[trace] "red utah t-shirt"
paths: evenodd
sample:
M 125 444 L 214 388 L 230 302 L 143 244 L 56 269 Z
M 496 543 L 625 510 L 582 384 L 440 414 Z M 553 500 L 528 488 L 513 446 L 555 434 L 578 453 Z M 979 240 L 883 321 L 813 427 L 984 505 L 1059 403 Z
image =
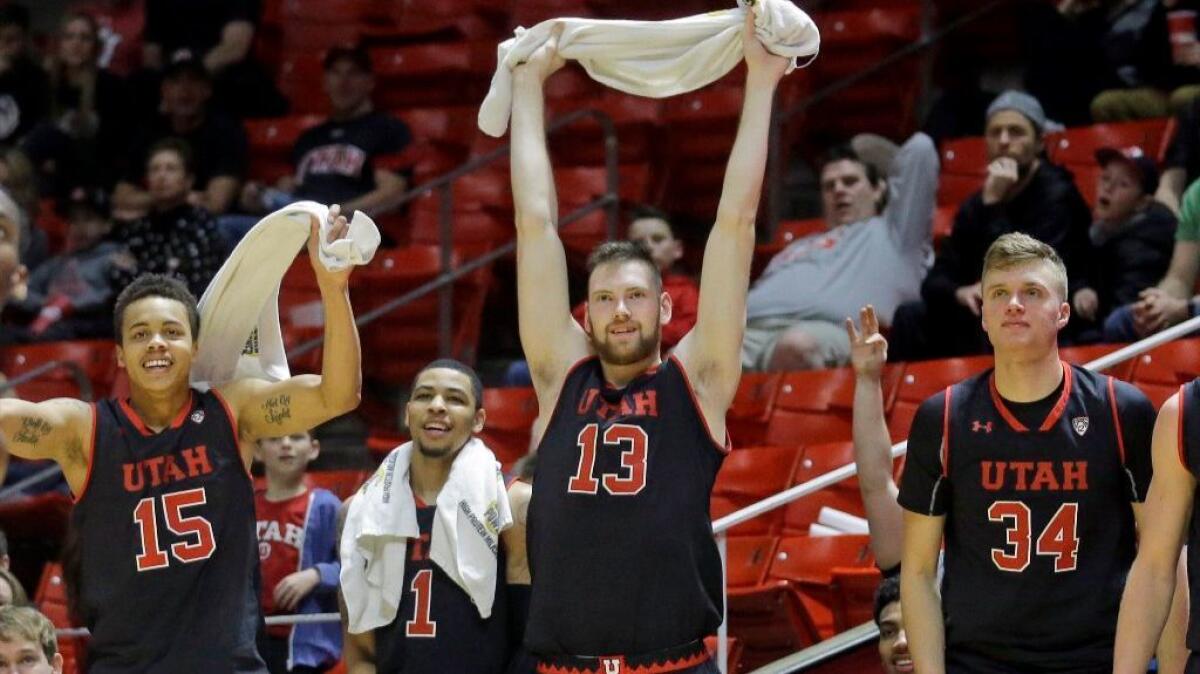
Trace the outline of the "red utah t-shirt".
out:
M 284 577 L 300 570 L 301 552 L 311 493 L 307 491 L 284 501 L 274 502 L 267 500 L 265 490 L 255 493 L 256 528 L 262 579 L 262 594 L 261 601 L 264 616 L 287 613 L 276 609 L 273 597 L 275 588 Z M 268 626 L 268 634 L 274 637 L 287 638 L 291 626 Z

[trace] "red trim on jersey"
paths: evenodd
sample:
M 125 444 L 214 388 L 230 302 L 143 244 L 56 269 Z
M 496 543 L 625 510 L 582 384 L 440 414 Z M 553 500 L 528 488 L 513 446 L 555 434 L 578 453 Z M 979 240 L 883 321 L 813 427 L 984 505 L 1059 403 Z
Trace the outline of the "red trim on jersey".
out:
M 156 434 L 144 422 L 133 407 L 129 403 L 128 399 L 120 399 L 118 402 L 122 411 L 139 432 L 144 436 L 152 436 Z M 188 402 L 184 404 L 175 417 L 169 425 L 169 429 L 177 429 L 181 426 L 194 405 L 195 400 L 194 391 L 189 390 L 189 395 Z
M 726 430 L 724 443 L 718 442 L 711 430 L 685 368 L 673 352 L 668 358 L 676 363 L 675 364 L 682 376 L 696 412 L 702 423 L 706 434 L 719 453 L 724 454 L 728 454 L 732 449 L 732 443 L 727 428 Z
M 1063 369 L 1063 389 L 1058 400 L 1038 429 L 1039 432 L 1045 432 L 1054 428 L 1064 412 L 1069 400 L 1073 386 L 1073 375 L 1070 366 L 1064 362 L 1060 362 Z M 1030 430 L 1016 418 L 1006 406 L 995 384 L 995 376 L 994 371 L 989 377 L 989 388 L 993 403 L 1006 423 L 1016 432 L 1024 433 Z
M 1184 425 L 1186 402 L 1186 384 L 1180 386 L 1178 397 L 1177 442 L 1177 451 L 1180 462 L 1185 469 L 1191 472 L 1191 469 L 1188 463 L 1185 450 L 1185 441 Z
M 417 508 L 424 508 L 428 507 L 425 501 L 418 495 L 414 493 L 414 501 Z
M 238 453 L 242 467 L 253 485 L 254 479 L 249 464 L 245 459 L 246 457 L 242 454 L 238 424 L 238 418 L 226 400 L 215 387 L 209 390 L 218 401 L 225 412 L 227 416 L 232 434 L 234 446 Z
M 948 386 L 945 390 L 944 397 L 943 427 L 941 448 L 942 470 L 943 477 L 948 477 L 949 455 L 949 440 L 950 418 L 952 395 L 952 386 Z
M 710 655 L 705 649 L 701 652 L 675 660 L 649 665 L 630 665 L 624 662 L 624 656 L 602 656 L 595 659 L 597 663 L 593 666 L 578 666 L 555 665 L 547 663 L 539 662 L 536 668 L 537 674 L 606 674 L 603 660 L 617 658 L 621 660 L 620 674 L 667 674 L 700 665 L 710 660 Z
M 1125 458 L 1126 454 L 1121 423 L 1117 405 L 1114 378 L 1111 376 L 1107 376 L 1107 386 L 1115 429 L 1120 460 L 1123 466 L 1126 462 Z
M 74 496 L 73 502 L 78 504 L 87 492 L 92 476 L 92 469 L 94 465 L 94 459 L 96 439 L 98 428 L 98 411 L 97 404 L 93 402 L 89 404 L 91 410 L 92 424 L 92 428 L 87 455 L 88 457 L 88 468 L 82 488 L 79 494 Z
M 536 449 L 540 448 L 541 443 L 544 439 L 546 430 L 550 429 L 557 417 L 562 394 L 568 381 L 574 372 L 586 363 L 592 360 L 598 360 L 598 356 L 594 355 L 590 355 L 577 360 L 574 364 L 569 367 L 563 377 L 553 404 L 550 408 L 551 415 L 542 430 L 542 437 L 538 438 Z M 539 397 L 539 418 L 542 412 Z
M 661 360 L 660 362 L 649 367 L 641 373 L 638 377 L 655 375 L 664 363 Z M 604 379 L 603 383 L 606 389 L 611 390 L 616 390 L 620 389 Z

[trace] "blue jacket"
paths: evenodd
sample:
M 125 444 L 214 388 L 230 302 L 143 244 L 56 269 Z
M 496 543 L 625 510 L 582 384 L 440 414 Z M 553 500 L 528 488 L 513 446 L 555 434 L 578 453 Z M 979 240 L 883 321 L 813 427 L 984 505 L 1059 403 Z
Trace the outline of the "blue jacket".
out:
M 301 569 L 316 568 L 321 578 L 317 588 L 301 601 L 296 613 L 303 614 L 330 613 L 338 611 L 337 594 L 340 572 L 340 564 L 336 526 L 337 516 L 341 503 L 333 493 L 323 489 L 311 489 L 301 554 Z M 342 657 L 342 632 L 340 622 L 295 624 L 289 638 L 288 665 L 289 669 L 299 666 L 317 667 L 335 663 Z

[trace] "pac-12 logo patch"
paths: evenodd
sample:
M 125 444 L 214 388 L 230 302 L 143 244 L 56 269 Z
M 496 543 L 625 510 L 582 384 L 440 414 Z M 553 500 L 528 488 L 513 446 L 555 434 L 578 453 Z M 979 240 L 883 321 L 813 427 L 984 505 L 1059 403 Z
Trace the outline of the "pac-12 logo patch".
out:
M 202 423 L 205 417 L 205 414 L 203 410 L 196 410 L 190 415 L 190 419 L 195 423 L 198 424 Z
M 1089 428 L 1089 418 L 1085 416 L 1073 418 L 1071 422 L 1074 430 L 1079 436 L 1083 436 Z

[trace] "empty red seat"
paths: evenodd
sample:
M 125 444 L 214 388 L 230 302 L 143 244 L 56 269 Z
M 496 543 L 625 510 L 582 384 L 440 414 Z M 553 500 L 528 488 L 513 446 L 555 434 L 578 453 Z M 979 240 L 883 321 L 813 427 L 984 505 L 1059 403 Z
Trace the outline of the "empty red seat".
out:
M 972 356 L 938 360 L 910 362 L 904 365 L 903 373 L 896 391 L 895 402 L 888 414 L 888 426 L 894 440 L 907 438 L 912 421 L 917 409 L 923 401 L 952 384 L 992 367 L 994 361 L 991 356 Z
M 606 89 L 601 94 L 585 99 L 570 98 L 546 101 L 550 119 L 556 119 L 579 110 L 593 109 L 608 117 L 614 125 L 619 142 L 616 146 L 620 163 L 638 163 L 651 161 L 655 158 L 663 102 L 661 100 L 634 96 Z M 584 164 L 589 165 L 603 165 L 606 159 L 604 138 L 601 124 L 593 116 L 585 116 L 548 135 L 548 140 L 556 165 Z
M 735 447 L 745 447 L 762 444 L 765 438 L 765 429 L 770 417 L 782 374 L 778 373 L 744 372 L 741 377 L 737 391 L 729 409 L 726 414 L 726 428 Z
M 819 638 L 801 603 L 799 596 L 786 581 L 778 580 L 767 582 L 766 576 L 773 559 L 778 539 L 764 536 L 740 536 L 730 538 L 727 543 L 727 569 L 729 634 L 743 643 L 742 665 L 748 670 L 815 643 Z
M 63 578 L 62 564 L 55 562 L 48 562 L 44 567 L 34 597 L 34 601 L 39 611 L 47 617 L 56 628 L 61 629 L 75 627 L 69 613 L 66 584 Z M 75 674 L 82 671 L 86 659 L 87 637 L 66 637 L 57 637 L 58 652 L 63 656 L 63 674 Z
M 784 507 L 783 532 L 789 535 L 802 535 L 808 533 L 809 525 L 817 521 L 821 508 L 826 506 L 860 517 L 866 517 L 856 479 L 851 477 L 794 501 Z M 853 442 L 836 442 L 806 446 L 792 482 L 798 485 L 854 462 Z
M 829 369 L 787 373 L 781 383 L 767 429 L 766 441 L 770 444 L 810 444 L 850 440 L 855 377 L 851 368 Z M 901 370 L 898 366 L 887 366 L 883 380 L 885 406 L 890 404 Z
M 306 130 L 322 121 L 322 116 L 311 114 L 277 118 L 251 119 L 243 121 L 248 139 L 250 164 L 247 172 L 251 178 L 271 184 L 281 177 L 294 173 L 292 149 L 300 135 Z
M 1064 347 L 1059 349 L 1061 359 L 1069 363 L 1080 365 L 1084 365 L 1121 348 L 1126 345 L 1116 344 L 1097 344 L 1093 345 Z M 1102 372 L 1111 375 L 1119 379 L 1129 380 L 1137 358 L 1130 358 Z
M 118 370 L 114 343 L 106 340 L 77 340 L 13 346 L 0 349 L 0 371 L 9 379 L 14 379 L 53 362 L 58 365 L 17 386 L 17 394 L 27 400 L 40 401 L 58 397 L 70 397 L 93 401 L 108 396 Z
M 495 63 L 496 47 L 494 40 L 476 42 L 449 42 L 373 48 L 371 54 L 377 77 L 376 102 L 386 109 L 398 108 L 477 104 L 485 92 Z
M 831 590 L 833 625 L 834 632 L 838 633 L 874 620 L 874 596 L 882 577 L 879 569 L 872 567 L 834 567 L 831 571 Z
M 1133 365 L 1132 380 L 1139 384 L 1149 384 L 1175 386 L 1188 382 L 1200 374 L 1200 339 L 1193 338 L 1171 341 L 1137 357 Z
M 799 591 L 810 619 L 824 639 L 834 633 L 831 590 L 833 577 L 832 570 L 837 567 L 871 568 L 874 562 L 870 552 L 868 537 L 864 535 L 843 535 L 826 537 L 786 536 L 781 539 L 768 572 L 768 581 L 777 580 L 785 581 Z
M 1163 144 L 1168 122 L 1168 118 L 1161 118 L 1126 122 L 1100 123 L 1084 127 L 1071 128 L 1047 138 L 1047 151 L 1053 162 L 1062 164 L 1095 166 L 1096 162 L 1094 154 L 1096 150 L 1106 147 L 1121 148 L 1132 146 L 1141 147 L 1145 154 L 1152 158 L 1157 157 L 1159 149 Z
M 761 447 L 735 450 L 727 456 L 718 474 L 712 492 L 711 513 L 714 520 L 784 490 L 792 484 L 792 477 L 803 451 L 794 447 Z M 783 514 L 782 509 L 777 508 L 730 530 L 737 535 L 760 535 L 777 533 Z
M 502 464 L 508 465 L 530 452 L 531 428 L 538 415 L 538 403 L 534 390 L 529 387 L 516 387 L 514 388 L 488 388 L 483 391 L 483 406 L 487 415 L 483 432 L 479 435 L 494 453 Z

